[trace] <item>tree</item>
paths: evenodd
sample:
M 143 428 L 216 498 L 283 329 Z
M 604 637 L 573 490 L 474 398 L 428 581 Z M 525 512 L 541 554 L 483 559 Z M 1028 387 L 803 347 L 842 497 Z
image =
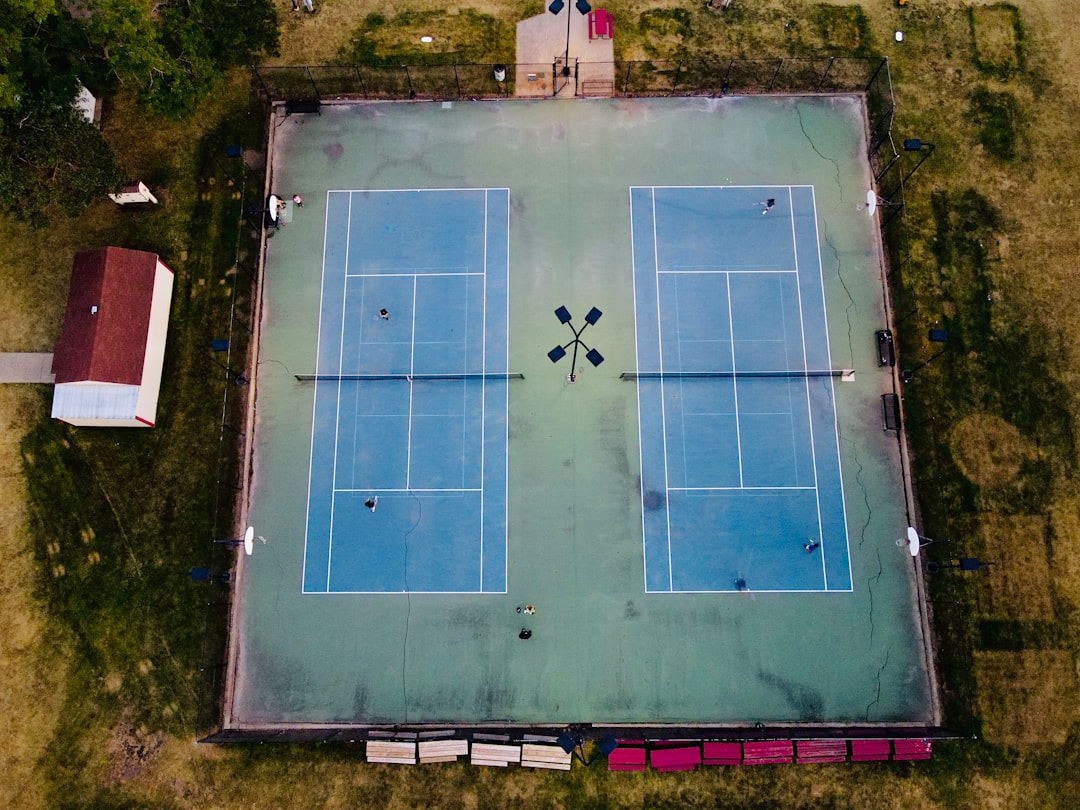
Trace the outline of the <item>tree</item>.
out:
M 117 163 L 114 154 L 95 126 L 86 120 L 69 104 L 38 107 L 30 111 L 5 109 L 0 115 L 3 145 L 0 151 L 0 210 L 39 227 L 47 222 L 49 213 L 56 208 L 70 216 L 77 216 L 94 200 L 119 188 L 124 179 L 124 173 Z

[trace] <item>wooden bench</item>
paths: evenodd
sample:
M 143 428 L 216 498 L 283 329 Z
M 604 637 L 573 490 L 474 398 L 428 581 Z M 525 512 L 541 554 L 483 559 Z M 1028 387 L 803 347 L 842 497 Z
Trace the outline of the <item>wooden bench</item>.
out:
M 891 752 L 889 740 L 884 739 L 854 739 L 850 741 L 851 755 L 851 761 L 855 762 L 888 760 Z
M 721 766 L 742 765 L 742 744 L 737 742 L 704 742 L 703 747 L 703 761 L 705 765 L 717 765 Z
M 451 739 L 447 740 L 426 740 L 419 742 L 419 760 L 421 764 L 456 761 L 459 756 L 468 754 L 468 741 L 463 739 Z
M 571 767 L 572 754 L 564 751 L 560 746 L 531 743 L 524 743 L 521 747 L 520 763 L 524 767 L 564 770 L 569 771 Z
M 475 765 L 505 767 L 510 763 L 519 763 L 521 758 L 521 747 L 513 745 L 481 743 L 473 742 L 471 750 L 471 763 Z
M 650 752 L 650 763 L 653 769 L 662 772 L 693 770 L 701 763 L 701 750 L 699 746 L 692 747 L 677 747 L 654 749 Z
M 927 739 L 897 739 L 892 741 L 893 751 L 893 760 L 927 760 L 931 758 L 932 750 L 932 742 Z
M 636 744 L 619 745 L 608 757 L 608 771 L 644 771 L 646 766 L 646 749 L 641 745 L 641 741 L 635 741 Z
M 366 747 L 366 758 L 368 762 L 395 764 L 416 764 L 416 743 L 374 740 L 368 740 Z
M 846 740 L 828 739 L 821 739 L 817 740 L 800 740 L 796 742 L 796 763 L 831 763 L 847 761 L 847 744 Z
M 744 742 L 743 747 L 743 765 L 780 764 L 791 763 L 793 758 L 793 744 L 791 740 L 783 740 L 781 741 L 760 741 Z

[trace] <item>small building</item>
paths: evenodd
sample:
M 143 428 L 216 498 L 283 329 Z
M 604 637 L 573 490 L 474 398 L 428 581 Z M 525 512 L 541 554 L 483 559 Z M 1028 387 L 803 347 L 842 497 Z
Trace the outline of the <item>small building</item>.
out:
M 174 278 L 173 272 L 154 253 L 111 247 L 76 253 L 62 333 L 55 347 L 52 370 L 56 375 L 52 417 L 79 426 L 108 426 L 151 427 L 155 424 Z

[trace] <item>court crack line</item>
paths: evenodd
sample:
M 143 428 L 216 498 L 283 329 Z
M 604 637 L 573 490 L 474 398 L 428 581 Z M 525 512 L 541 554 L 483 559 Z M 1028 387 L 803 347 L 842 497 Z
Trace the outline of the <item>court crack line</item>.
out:
M 845 307 L 845 317 L 847 324 L 849 358 L 854 366 L 854 352 L 853 323 L 852 310 L 856 308 L 856 303 L 844 277 L 843 266 L 838 250 L 831 240 L 828 229 L 828 224 L 826 221 L 823 225 L 823 237 L 824 241 L 832 252 L 836 267 L 836 274 L 848 299 L 848 303 Z
M 828 157 L 818 149 L 813 139 L 806 130 L 803 119 L 801 106 L 796 104 L 796 112 L 801 132 L 804 136 L 814 152 L 822 159 L 832 164 L 834 169 L 836 182 L 840 195 L 840 202 L 843 203 L 844 199 L 839 163 L 836 159 Z
M 891 651 L 891 647 L 886 650 L 885 658 L 882 664 L 878 669 L 876 675 L 876 694 L 874 699 L 866 705 L 865 721 L 869 722 L 870 718 L 870 714 L 874 706 L 880 702 L 882 683 L 882 676 L 884 671 L 888 665 Z

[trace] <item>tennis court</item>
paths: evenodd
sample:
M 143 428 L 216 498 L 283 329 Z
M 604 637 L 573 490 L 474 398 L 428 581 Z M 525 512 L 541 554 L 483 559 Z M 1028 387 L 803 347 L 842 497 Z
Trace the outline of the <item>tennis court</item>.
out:
M 504 592 L 506 587 L 507 282 L 508 192 L 504 189 L 424 191 L 330 192 L 327 202 L 327 235 L 323 270 L 317 367 L 313 376 L 314 404 L 304 576 L 304 592 Z
M 877 368 L 874 332 L 885 323 L 878 235 L 863 206 L 869 185 L 863 112 L 858 98 L 771 98 L 324 105 L 321 115 L 279 116 L 273 124 L 273 192 L 304 197 L 267 244 L 260 325 L 248 521 L 265 541 L 242 561 L 226 726 L 255 729 L 420 723 L 927 723 L 933 709 L 911 559 L 896 543 L 908 524 L 897 436 L 882 429 L 881 395 L 892 390 L 890 370 Z M 592 353 L 557 352 L 596 310 L 582 339 Z
M 633 241 L 646 588 L 649 592 L 753 590 L 785 591 L 850 590 L 851 584 L 831 365 L 812 187 L 699 187 L 630 189 Z

